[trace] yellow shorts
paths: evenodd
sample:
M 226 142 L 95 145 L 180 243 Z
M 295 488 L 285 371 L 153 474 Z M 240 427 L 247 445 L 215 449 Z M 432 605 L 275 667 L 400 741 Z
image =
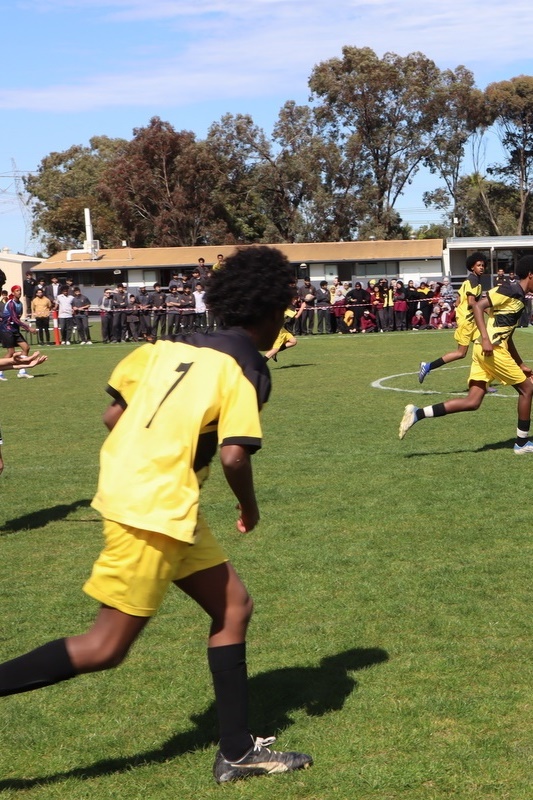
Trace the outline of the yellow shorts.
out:
M 134 616 L 149 617 L 156 613 L 170 584 L 192 574 L 226 562 L 228 558 L 212 534 L 203 516 L 199 514 L 195 535 L 198 541 L 192 545 L 155 532 L 145 531 L 104 519 L 105 547 L 93 566 L 92 574 L 83 588 L 86 593 L 103 604 Z
M 475 343 L 473 349 L 473 355 L 470 373 L 469 377 L 469 381 L 483 381 L 488 383 L 495 379 L 499 380 L 505 385 L 516 385 L 521 383 L 526 379 L 525 375 L 516 363 L 505 346 L 495 346 L 491 356 L 484 355 L 480 344 Z
M 284 328 L 282 328 L 279 333 L 275 341 L 272 346 L 272 349 L 278 349 L 284 344 L 290 341 L 294 338 L 292 334 Z
M 479 330 L 474 322 L 464 322 L 458 326 L 454 333 L 454 338 L 459 345 L 468 347 L 479 334 Z

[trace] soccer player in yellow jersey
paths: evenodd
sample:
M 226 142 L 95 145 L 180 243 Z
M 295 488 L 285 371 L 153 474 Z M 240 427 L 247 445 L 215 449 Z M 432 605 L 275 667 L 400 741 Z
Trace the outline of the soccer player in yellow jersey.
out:
M 254 529 L 259 520 L 250 457 L 261 445 L 260 409 L 270 393 L 270 375 L 260 351 L 270 348 L 276 336 L 293 293 L 291 268 L 285 256 L 276 249 L 262 246 L 238 249 L 210 279 L 207 301 L 222 326 L 214 335 L 199 334 L 139 347 L 116 367 L 107 386 L 113 401 L 103 416 L 110 433 L 101 451 L 99 484 L 93 505 L 104 517 L 105 545 L 83 590 L 102 604 L 94 623 L 86 633 L 53 641 L 0 666 L 0 696 L 40 688 L 81 674 L 117 666 L 160 605 L 168 587 L 172 583 L 196 601 L 211 619 L 207 658 L 213 679 L 221 745 L 213 765 L 215 781 L 222 783 L 253 775 L 292 771 L 310 766 L 312 757 L 296 752 L 277 752 L 267 747 L 274 739 L 253 738 L 248 730 L 245 638 L 253 603 L 231 563 L 210 531 L 199 507 L 199 493 L 218 445 L 225 477 L 238 502 L 237 530 L 244 534 Z
M 478 251 L 467 258 L 466 267 L 472 274 L 464 281 L 459 290 L 456 302 L 456 315 L 457 327 L 454 336 L 458 346 L 456 350 L 446 354 L 432 362 L 421 361 L 419 371 L 419 382 L 422 383 L 429 372 L 446 364 L 466 357 L 469 347 L 479 333 L 474 316 L 474 307 L 482 295 L 482 289 L 480 277 L 486 270 L 486 258 L 484 254 Z
M 413 405 L 406 406 L 400 426 L 399 437 L 403 439 L 408 430 L 417 422 L 424 419 L 465 411 L 474 411 L 479 408 L 487 392 L 490 382 L 496 379 L 505 385 L 512 385 L 518 393 L 518 419 L 514 452 L 519 455 L 533 453 L 533 443 L 529 439 L 533 384 L 530 379 L 533 371 L 522 360 L 513 341 L 513 334 L 524 309 L 526 293 L 533 293 L 533 256 L 525 256 L 517 263 L 516 274 L 519 281 L 495 287 L 473 306 L 475 321 L 479 330 L 478 336 L 474 344 L 468 395 L 424 408 L 418 408 Z M 485 323 L 485 312 L 489 317 Z
M 267 362 L 270 359 L 277 362 L 277 354 L 286 349 L 296 346 L 298 342 L 292 331 L 289 329 L 289 325 L 299 318 L 307 307 L 304 300 L 299 309 L 292 307 L 287 308 L 285 312 L 285 317 L 284 324 L 280 330 L 270 350 L 266 352 L 264 357 Z

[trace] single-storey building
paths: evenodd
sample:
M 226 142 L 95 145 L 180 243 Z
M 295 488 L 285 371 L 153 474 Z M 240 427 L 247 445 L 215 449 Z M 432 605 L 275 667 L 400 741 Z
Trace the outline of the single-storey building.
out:
M 14 285 L 21 285 L 27 272 L 31 271 L 42 262 L 42 258 L 21 254 L 12 253 L 6 246 L 0 252 L 0 269 L 6 274 L 6 281 L 4 288 L 8 290 Z
M 501 236 L 499 237 L 457 237 L 448 239 L 445 250 L 443 254 L 444 272 L 450 276 L 454 284 L 461 283 L 466 274 L 465 262 L 469 255 L 477 251 L 483 252 L 487 259 L 488 269 L 482 281 L 485 289 L 494 285 L 494 279 L 498 269 L 503 268 L 506 273 L 513 270 L 520 257 L 527 254 L 533 254 L 533 236 Z
M 443 239 L 426 239 L 421 240 L 364 241 L 350 242 L 281 244 L 274 245 L 285 253 L 295 270 L 295 275 L 300 278 L 308 275 L 314 283 L 338 276 L 341 281 L 360 281 L 364 286 L 371 279 L 400 277 L 404 280 L 439 280 L 443 274 Z M 208 267 L 216 262 L 219 253 L 226 257 L 236 248 L 226 245 L 202 247 L 135 248 L 127 246 L 115 249 L 94 249 L 87 248 L 87 252 L 77 251 L 62 251 L 36 265 L 32 270 L 36 276 L 44 276 L 48 281 L 53 274 L 61 280 L 69 276 L 93 302 L 97 302 L 105 287 L 123 283 L 133 290 L 143 284 L 150 288 L 157 282 L 163 287 L 167 286 L 174 272 L 190 274 L 202 257 Z

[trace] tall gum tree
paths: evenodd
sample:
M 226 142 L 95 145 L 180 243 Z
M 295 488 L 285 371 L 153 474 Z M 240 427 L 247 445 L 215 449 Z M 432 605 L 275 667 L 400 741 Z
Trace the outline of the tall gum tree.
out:
M 514 190 L 516 197 L 516 235 L 522 235 L 528 231 L 531 214 L 531 194 L 533 187 L 533 76 L 521 75 L 509 80 L 493 83 L 486 88 L 485 95 L 488 112 L 493 121 L 499 136 L 506 158 L 504 164 L 491 166 L 487 171 L 498 178 Z
M 345 46 L 342 50 L 342 58 L 334 58 L 319 64 L 314 68 L 309 81 L 312 102 L 316 104 L 317 116 L 328 125 L 330 135 L 343 148 L 359 155 L 358 168 L 367 175 L 366 191 L 373 224 L 388 238 L 394 235 L 398 216 L 392 212 L 399 197 L 413 178 L 427 154 L 435 124 L 434 111 L 430 103 L 440 85 L 441 73 L 434 62 L 421 53 L 415 52 L 404 57 L 388 52 L 380 59 L 370 47 L 360 48 Z
M 127 146 L 126 140 L 114 139 L 104 136 L 95 136 L 90 139 L 89 146 L 73 145 L 63 152 L 53 152 L 41 160 L 37 172 L 24 176 L 24 186 L 30 197 L 33 218 L 32 233 L 41 239 L 49 255 L 61 250 L 81 247 L 85 238 L 84 219 L 84 208 L 89 207 L 95 238 L 99 239 L 103 247 L 117 246 L 123 236 L 122 228 L 112 208 L 99 193 L 98 188 L 101 177 L 107 167 Z

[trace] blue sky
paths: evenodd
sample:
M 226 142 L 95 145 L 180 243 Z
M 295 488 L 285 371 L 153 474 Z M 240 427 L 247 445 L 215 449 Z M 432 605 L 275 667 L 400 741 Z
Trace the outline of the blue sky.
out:
M 34 252 L 16 197 L 13 172 L 33 172 L 46 154 L 68 148 L 71 144 L 87 144 L 92 135 L 131 138 L 133 128 L 143 126 L 155 115 L 204 137 L 210 124 L 227 112 L 249 113 L 269 134 L 281 106 L 289 98 L 303 104 L 308 100 L 307 80 L 315 63 L 341 54 L 342 45 L 369 46 L 381 56 L 388 50 L 402 55 L 419 50 L 445 68 L 463 64 L 472 70 L 481 89 L 491 82 L 533 72 L 533 56 L 529 55 L 533 32 L 533 6 L 529 0 L 510 0 L 505 4 L 489 0 L 425 0 L 388 1 L 315 0 L 117 0 L 0 0 L 0 16 L 3 30 L 0 66 L 0 246 L 23 252 Z M 404 218 L 417 225 L 437 218 L 423 209 L 422 191 L 435 185 L 434 179 L 421 175 L 397 207 Z

